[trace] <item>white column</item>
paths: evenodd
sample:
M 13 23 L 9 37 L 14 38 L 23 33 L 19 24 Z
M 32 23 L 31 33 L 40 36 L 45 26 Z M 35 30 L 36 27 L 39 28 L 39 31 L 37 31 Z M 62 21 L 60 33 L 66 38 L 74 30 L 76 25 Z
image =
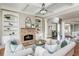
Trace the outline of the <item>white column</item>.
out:
M 61 24 L 57 23 L 57 40 L 60 41 L 60 25 Z
M 61 21 L 61 34 L 62 38 L 60 39 L 64 40 L 65 38 L 65 25 L 64 21 Z
M 45 39 L 47 39 L 47 35 L 48 29 L 47 23 L 48 25 L 47 20 L 46 18 L 45 21 Z

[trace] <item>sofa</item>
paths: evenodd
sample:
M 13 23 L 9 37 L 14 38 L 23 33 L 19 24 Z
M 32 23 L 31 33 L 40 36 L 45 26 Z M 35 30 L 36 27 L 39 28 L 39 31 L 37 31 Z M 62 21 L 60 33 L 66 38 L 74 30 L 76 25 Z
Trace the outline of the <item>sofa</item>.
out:
M 31 54 L 33 54 L 34 56 L 72 56 L 74 54 L 74 48 L 76 46 L 76 43 L 72 41 L 64 47 L 62 48 L 59 48 L 57 50 L 51 54 L 51 53 L 49 53 L 46 49 L 40 46 L 36 46 L 35 51 L 33 51 L 32 47 L 25 49 L 23 48 L 23 49 L 21 49 L 22 45 L 19 45 L 20 48 L 18 48 L 19 49 L 18 51 L 17 50 L 15 54 L 12 54 L 11 51 L 10 52 L 9 45 L 10 45 L 8 41 L 8 44 L 5 44 L 5 51 L 4 51 L 4 56 L 26 56 Z M 50 45 L 51 44 L 51 45 L 54 45 L 55 48 L 56 45 L 55 44 L 57 43 L 57 40 L 51 40 L 51 39 L 48 39 L 46 40 L 46 44 L 49 44 Z M 9 44 L 9 45 L 8 44 Z M 28 51 L 29 51 L 29 52 Z
M 3 42 L 2 40 L 3 44 L 3 47 L 5 48 L 1 49 L 0 48 L 1 55 L 8 56 L 26 56 L 33 53 L 33 52 L 32 48 L 25 48 L 21 43 L 19 40 L 12 39 L 10 36 L 7 36 L 3 37 Z M 18 44 L 14 45 L 13 44 L 15 43 L 11 44 L 12 40 L 13 41 Z M 1 53 L 1 51 L 2 51 L 2 52 Z M 28 51 L 29 51 L 29 52 L 28 53 Z
M 64 47 L 59 49 L 53 53 L 52 54 L 50 53 L 45 49 L 39 46 L 37 47 L 36 48 L 35 56 L 72 56 L 74 53 L 74 48 L 76 45 L 76 43 L 74 42 L 70 42 L 69 44 Z
M 33 51 L 35 57 L 36 56 L 73 56 L 74 52 L 74 48 L 76 45 L 76 43 L 75 42 L 71 42 L 71 43 L 64 47 L 59 49 L 59 50 L 56 51 L 52 54 L 51 54 L 45 49 L 39 46 L 37 47 L 36 48 L 35 54 Z M 5 53 L 7 53 L 6 50 L 5 52 L 4 55 L 7 55 Z M 12 55 L 8 55 L 6 56 L 10 56 Z M 28 48 L 27 51 L 29 51 Z M 19 56 L 18 54 L 17 56 Z M 4 50 L 3 49 L 3 51 L 4 51 Z M 19 53 L 20 53 L 20 52 L 19 51 Z M 21 53 L 21 55 L 22 55 L 22 54 Z M 28 53 L 28 55 L 29 55 L 29 54 Z
M 4 56 L 26 56 L 33 53 L 33 52 L 32 48 L 26 48 L 28 49 L 23 48 L 21 44 L 19 45 L 18 46 L 16 50 L 15 51 L 11 51 L 14 50 L 15 49 L 8 47 L 11 46 L 7 44 L 5 47 L 4 54 Z M 12 50 L 11 50 L 11 49 L 12 49 Z
M 60 49 L 51 55 L 56 56 L 72 56 L 74 53 L 74 48 L 76 45 L 76 43 L 75 42 L 71 42 L 71 43 L 64 47 Z

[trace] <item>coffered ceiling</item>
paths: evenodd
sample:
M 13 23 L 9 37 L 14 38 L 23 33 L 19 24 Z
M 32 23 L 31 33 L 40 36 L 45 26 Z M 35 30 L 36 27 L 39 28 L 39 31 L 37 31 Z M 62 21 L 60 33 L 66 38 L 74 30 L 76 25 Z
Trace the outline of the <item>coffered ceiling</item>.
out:
M 47 16 L 51 14 L 52 13 L 56 12 L 58 10 L 63 9 L 63 6 L 65 8 L 73 6 L 75 4 L 69 3 L 45 3 L 45 6 L 47 10 L 47 13 L 45 15 L 41 15 L 39 12 L 42 6 L 42 3 L 4 3 L 0 4 L 0 6 L 3 8 L 13 9 L 18 10 L 25 12 L 29 13 L 28 14 L 40 16 Z
M 67 22 L 69 21 L 72 22 L 70 21 L 75 21 L 75 22 L 79 21 L 79 4 L 75 3 L 77 4 L 73 3 L 45 3 L 45 8 L 47 9 L 47 13 L 45 15 L 41 15 L 40 12 L 39 12 L 42 6 L 42 3 L 0 3 L 0 8 L 3 9 L 8 9 L 9 10 L 22 12 L 30 15 L 38 16 L 43 17 L 50 18 L 55 16 L 56 18 L 56 16 L 61 18 L 67 21 Z M 74 20 L 76 17 L 76 21 Z

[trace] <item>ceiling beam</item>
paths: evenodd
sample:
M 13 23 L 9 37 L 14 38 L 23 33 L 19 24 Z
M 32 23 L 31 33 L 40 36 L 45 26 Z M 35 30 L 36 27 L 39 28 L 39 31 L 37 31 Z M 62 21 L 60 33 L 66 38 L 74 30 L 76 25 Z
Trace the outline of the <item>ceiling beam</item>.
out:
M 79 21 L 79 17 L 76 17 L 76 18 L 64 19 L 61 20 L 68 21 Z
M 2 7 L 4 6 L 0 7 L 0 10 L 6 10 L 15 12 L 20 13 L 26 14 L 30 16 L 36 16 L 33 14 L 31 14 L 28 12 L 17 10 L 13 8 L 9 7 Z
M 65 7 L 59 10 L 57 10 L 52 13 L 47 15 L 45 18 L 49 18 L 53 16 L 55 16 L 60 17 L 61 15 L 69 13 L 74 11 L 79 10 L 79 4 L 74 4 L 74 5 L 70 7 L 69 5 L 69 7 Z
M 30 6 L 28 5 L 30 4 L 26 4 L 24 8 L 21 10 L 23 11 Z
M 64 22 L 70 24 L 79 24 L 79 18 L 74 18 L 70 19 L 64 19 Z

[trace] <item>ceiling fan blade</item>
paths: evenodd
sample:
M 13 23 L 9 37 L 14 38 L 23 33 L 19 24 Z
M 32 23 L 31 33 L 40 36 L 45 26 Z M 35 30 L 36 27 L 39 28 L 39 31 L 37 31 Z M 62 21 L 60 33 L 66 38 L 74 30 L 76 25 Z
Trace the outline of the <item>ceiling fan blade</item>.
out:
M 42 15 L 39 10 L 35 15 Z

